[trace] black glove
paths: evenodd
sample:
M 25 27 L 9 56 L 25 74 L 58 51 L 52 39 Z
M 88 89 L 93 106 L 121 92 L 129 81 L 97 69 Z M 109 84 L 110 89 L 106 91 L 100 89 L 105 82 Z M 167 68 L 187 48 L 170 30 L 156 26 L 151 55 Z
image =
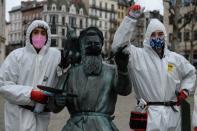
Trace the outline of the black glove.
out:
M 54 97 L 55 105 L 61 107 L 62 107 L 66 106 L 66 102 L 67 96 L 60 94 L 56 94 Z
M 59 65 L 61 68 L 66 69 L 68 67 L 71 62 L 71 58 L 68 50 L 61 50 L 61 61 Z
M 117 65 L 118 69 L 118 71 L 120 71 L 126 73 L 127 71 L 127 67 L 129 59 L 129 55 L 127 54 L 125 54 L 121 51 L 120 53 L 119 51 L 115 57 L 115 61 Z
M 72 65 L 79 64 L 80 64 L 81 60 L 81 56 L 79 52 L 74 52 L 76 53 L 72 55 L 71 58 L 71 63 Z

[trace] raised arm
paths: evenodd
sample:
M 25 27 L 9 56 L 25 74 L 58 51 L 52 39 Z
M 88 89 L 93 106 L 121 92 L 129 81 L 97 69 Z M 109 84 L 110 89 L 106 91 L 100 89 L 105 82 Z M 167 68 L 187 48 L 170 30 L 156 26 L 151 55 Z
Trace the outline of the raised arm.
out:
M 139 5 L 134 5 L 128 8 L 128 14 L 123 20 L 115 33 L 112 45 L 112 50 L 113 52 L 117 52 L 117 51 L 120 47 L 124 47 L 124 46 L 129 44 L 131 39 L 132 39 L 136 25 L 138 19 L 141 15 L 143 11 Z

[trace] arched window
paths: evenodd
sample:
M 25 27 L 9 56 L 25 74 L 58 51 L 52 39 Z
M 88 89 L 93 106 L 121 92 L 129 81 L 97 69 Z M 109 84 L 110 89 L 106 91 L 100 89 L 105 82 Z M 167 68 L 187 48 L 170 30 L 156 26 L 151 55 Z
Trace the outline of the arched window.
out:
M 92 5 L 95 6 L 96 6 L 96 0 L 92 0 Z
M 54 4 L 52 4 L 52 10 L 55 11 L 56 11 L 56 5 Z
M 66 11 L 66 9 L 65 5 L 62 5 L 62 11 Z
M 81 15 L 85 14 L 84 13 L 82 8 L 80 8 L 79 13 Z
M 76 14 L 76 8 L 73 4 L 70 6 L 70 10 L 69 13 L 74 14 Z
M 47 11 L 47 5 L 44 5 L 44 11 Z

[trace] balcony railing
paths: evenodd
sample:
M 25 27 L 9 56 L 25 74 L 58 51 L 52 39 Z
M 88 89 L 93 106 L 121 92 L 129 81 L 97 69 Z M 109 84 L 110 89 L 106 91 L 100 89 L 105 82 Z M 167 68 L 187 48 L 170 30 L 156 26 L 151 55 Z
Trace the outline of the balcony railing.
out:
M 97 20 L 99 19 L 98 16 L 92 15 L 90 15 L 89 18 Z
M 109 19 L 110 23 L 112 23 L 117 24 L 117 20 L 115 18 L 111 18 Z
M 91 5 L 90 8 L 96 9 L 102 11 L 113 13 L 116 13 L 115 9 L 103 8 L 102 6 L 102 8 L 98 6 L 94 5 Z

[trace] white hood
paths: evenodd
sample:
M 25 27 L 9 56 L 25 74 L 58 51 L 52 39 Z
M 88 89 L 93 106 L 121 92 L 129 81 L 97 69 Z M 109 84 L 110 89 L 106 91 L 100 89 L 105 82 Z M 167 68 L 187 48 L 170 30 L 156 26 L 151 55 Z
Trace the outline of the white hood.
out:
M 144 43 L 143 43 L 146 48 L 146 46 L 150 47 L 150 37 L 152 33 L 158 30 L 163 31 L 165 39 L 165 48 L 167 48 L 167 35 L 165 27 L 163 24 L 164 23 L 162 23 L 157 19 L 151 19 L 146 31 L 144 41 Z
M 49 46 L 50 48 L 51 42 L 51 33 L 50 29 L 48 25 L 45 21 L 41 20 L 36 20 L 32 22 L 28 28 L 26 34 L 26 47 L 33 50 L 34 52 L 35 50 L 30 41 L 30 37 L 31 33 L 34 29 L 38 27 L 42 27 L 47 30 L 47 34 L 48 38 L 47 36 L 48 39 L 45 45 L 41 50 L 40 52 L 43 52 L 44 50 L 48 50 Z

